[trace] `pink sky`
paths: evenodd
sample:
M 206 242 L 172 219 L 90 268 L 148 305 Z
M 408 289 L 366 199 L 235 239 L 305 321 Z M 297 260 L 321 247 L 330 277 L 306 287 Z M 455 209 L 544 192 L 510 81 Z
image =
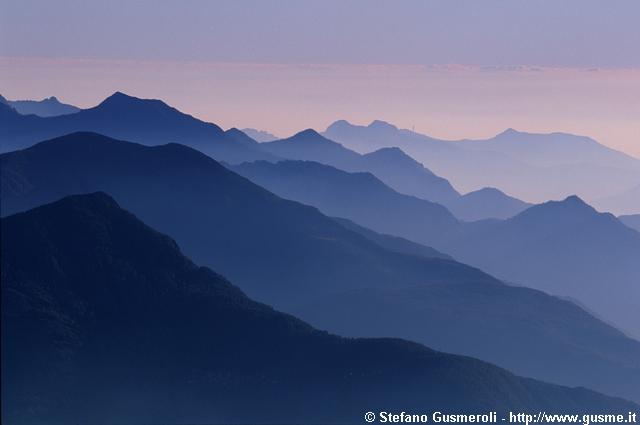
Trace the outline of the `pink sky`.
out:
M 10 99 L 38 99 L 54 95 L 64 101 L 82 107 L 92 107 L 114 91 L 122 91 L 143 98 L 160 98 L 183 111 L 225 127 L 253 127 L 285 136 L 309 127 L 321 130 L 336 119 L 345 119 L 358 124 L 366 124 L 375 119 L 380 119 L 436 137 L 449 139 L 490 137 L 509 127 L 532 132 L 560 131 L 591 136 L 606 145 L 640 158 L 640 69 L 591 69 L 535 67 L 511 67 L 493 68 L 474 66 L 372 65 L 344 64 L 339 65 L 218 63 L 208 62 L 22 58 L 0 57 L 0 85 L 3 95 Z

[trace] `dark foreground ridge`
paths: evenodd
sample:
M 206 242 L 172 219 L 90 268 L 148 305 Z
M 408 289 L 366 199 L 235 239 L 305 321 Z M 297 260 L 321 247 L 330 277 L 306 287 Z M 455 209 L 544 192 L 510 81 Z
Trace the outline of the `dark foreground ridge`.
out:
M 582 389 L 570 389 L 517 377 L 501 369 L 474 359 L 440 353 L 411 342 L 391 339 L 345 339 L 316 330 L 297 319 L 250 300 L 240 290 L 209 269 L 196 266 L 181 254 L 174 240 L 149 228 L 104 193 L 75 196 L 2 219 L 2 423 L 32 422 L 171 423 L 224 422 L 360 422 L 365 411 L 380 408 L 456 411 L 521 410 L 620 412 L 636 409 L 637 405 Z

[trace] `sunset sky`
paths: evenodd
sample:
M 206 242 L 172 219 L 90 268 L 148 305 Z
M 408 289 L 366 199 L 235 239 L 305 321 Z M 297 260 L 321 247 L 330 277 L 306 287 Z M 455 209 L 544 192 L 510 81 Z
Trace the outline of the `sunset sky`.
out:
M 226 127 L 254 127 L 285 136 L 309 126 L 321 130 L 337 118 L 363 124 L 379 118 L 432 136 L 452 139 L 489 137 L 509 127 L 534 132 L 564 131 L 592 136 L 603 143 L 640 158 L 640 1 L 448 1 L 207 1 L 197 2 L 109 1 L 0 1 L 0 93 L 10 99 L 56 97 L 84 108 L 94 105 L 117 89 L 140 97 L 160 98 L 184 111 Z

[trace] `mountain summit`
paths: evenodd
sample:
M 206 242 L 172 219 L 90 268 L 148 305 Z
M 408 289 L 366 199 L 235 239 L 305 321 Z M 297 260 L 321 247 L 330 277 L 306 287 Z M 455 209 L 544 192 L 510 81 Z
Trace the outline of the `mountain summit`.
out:
M 439 247 L 455 257 L 505 279 L 559 295 L 576 299 L 600 316 L 612 321 L 621 329 L 636 337 L 640 335 L 640 315 L 636 305 L 640 295 L 640 288 L 637 283 L 640 275 L 640 234 L 626 226 L 609 213 L 600 213 L 577 196 L 573 195 L 559 201 L 551 201 L 531 207 L 512 218 L 503 221 L 471 223 L 450 246 Z

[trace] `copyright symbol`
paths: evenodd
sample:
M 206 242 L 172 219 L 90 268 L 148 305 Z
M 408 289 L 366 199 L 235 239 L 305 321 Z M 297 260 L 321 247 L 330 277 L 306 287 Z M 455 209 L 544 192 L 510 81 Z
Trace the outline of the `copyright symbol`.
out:
M 365 415 L 365 420 L 370 423 L 375 421 L 375 414 L 372 412 L 367 412 Z

